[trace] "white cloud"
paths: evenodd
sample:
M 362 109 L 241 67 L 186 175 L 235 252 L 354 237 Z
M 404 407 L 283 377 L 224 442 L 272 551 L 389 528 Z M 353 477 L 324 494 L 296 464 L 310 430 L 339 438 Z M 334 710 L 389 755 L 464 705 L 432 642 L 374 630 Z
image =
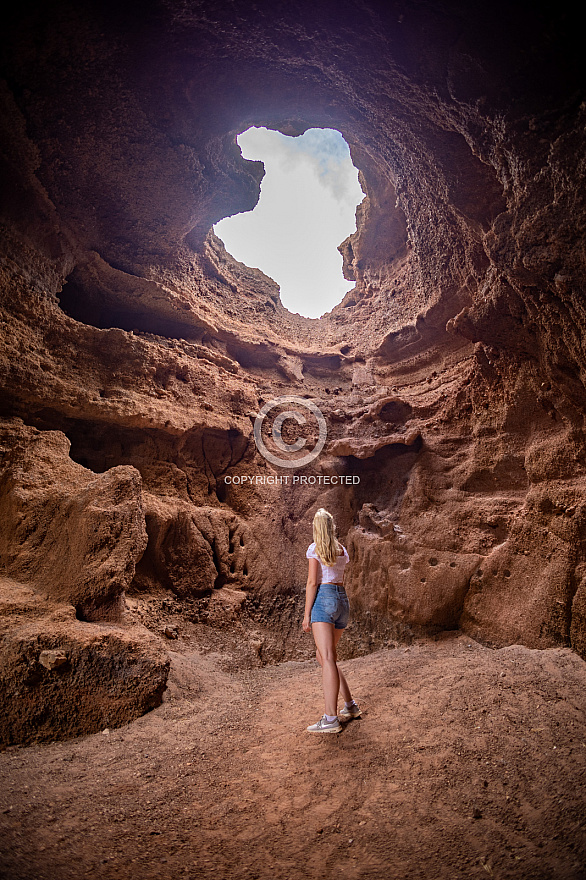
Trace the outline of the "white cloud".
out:
M 250 266 L 261 269 L 281 286 L 281 299 L 286 308 L 309 317 L 318 317 L 333 308 L 353 285 L 342 277 L 342 259 L 336 247 L 355 230 L 355 208 L 364 197 L 358 181 L 356 168 L 352 165 L 347 144 L 339 133 L 331 130 L 311 129 L 298 138 L 287 137 L 278 132 L 253 128 L 240 135 L 238 140 L 245 158 L 263 160 L 266 173 L 261 186 L 261 197 L 254 211 L 227 218 L 213 227 L 232 256 Z

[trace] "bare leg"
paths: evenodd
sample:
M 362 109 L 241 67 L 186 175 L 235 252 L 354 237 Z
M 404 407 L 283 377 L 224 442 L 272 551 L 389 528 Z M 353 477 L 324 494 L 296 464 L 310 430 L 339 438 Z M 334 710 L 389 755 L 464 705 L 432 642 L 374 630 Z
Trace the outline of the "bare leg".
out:
M 341 694 L 346 703 L 352 702 L 352 696 L 349 687 L 344 675 L 338 665 L 338 672 L 340 685 L 339 688 Z M 343 632 L 342 628 L 334 631 L 334 646 L 335 648 Z M 318 648 L 316 646 L 316 658 L 320 666 L 323 666 L 321 655 Z
M 333 624 L 318 622 L 311 625 L 316 646 L 316 656 L 322 668 L 322 675 L 325 703 L 325 713 L 331 716 L 337 714 L 337 708 L 338 692 L 341 690 L 345 700 L 351 700 L 350 692 L 346 681 L 343 675 L 338 669 L 337 664 L 336 646 L 343 630 L 335 630 Z

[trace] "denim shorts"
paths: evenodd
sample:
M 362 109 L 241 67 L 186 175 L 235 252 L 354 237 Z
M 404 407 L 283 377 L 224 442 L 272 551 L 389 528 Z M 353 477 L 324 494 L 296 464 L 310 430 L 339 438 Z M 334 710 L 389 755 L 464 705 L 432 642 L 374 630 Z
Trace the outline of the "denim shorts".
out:
M 344 588 L 335 584 L 320 584 L 311 611 L 311 623 L 318 622 L 323 622 L 333 624 L 336 629 L 343 629 L 347 626 L 349 618 L 349 602 Z

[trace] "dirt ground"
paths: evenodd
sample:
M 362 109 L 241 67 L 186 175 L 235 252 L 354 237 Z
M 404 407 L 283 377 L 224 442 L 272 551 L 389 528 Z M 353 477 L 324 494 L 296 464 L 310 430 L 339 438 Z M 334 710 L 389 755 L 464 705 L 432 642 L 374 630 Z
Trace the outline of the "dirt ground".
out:
M 311 736 L 304 731 L 323 711 L 318 665 L 306 659 L 234 672 L 228 656 L 218 652 L 203 653 L 180 641 L 174 642 L 171 680 L 162 706 L 126 727 L 64 742 L 6 749 L 0 756 L 0 876 L 12 880 L 130 880 L 310 878 L 532 878 L 586 878 L 586 664 L 568 649 L 538 651 L 516 646 L 498 650 L 486 648 L 456 632 L 341 663 L 365 715 L 348 723 L 340 735 Z

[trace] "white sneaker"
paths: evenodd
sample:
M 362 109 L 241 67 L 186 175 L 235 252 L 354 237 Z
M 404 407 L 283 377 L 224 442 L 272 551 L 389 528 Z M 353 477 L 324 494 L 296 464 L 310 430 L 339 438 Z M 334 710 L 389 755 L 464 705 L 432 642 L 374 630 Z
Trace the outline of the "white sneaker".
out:
M 336 717 L 333 721 L 329 722 L 324 715 L 319 721 L 314 724 L 307 727 L 307 732 L 314 733 L 338 733 L 342 731 L 342 726 Z
M 344 706 L 338 714 L 342 720 L 348 720 L 357 718 L 361 717 L 361 710 L 357 704 L 353 703 L 350 707 Z

